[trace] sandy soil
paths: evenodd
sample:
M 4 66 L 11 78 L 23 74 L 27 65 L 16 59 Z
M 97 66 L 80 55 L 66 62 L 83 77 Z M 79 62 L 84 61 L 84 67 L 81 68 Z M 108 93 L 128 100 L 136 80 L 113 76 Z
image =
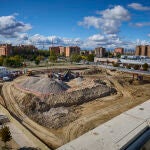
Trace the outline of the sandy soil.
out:
M 150 99 L 150 91 L 149 93 L 150 85 L 150 80 L 148 77 L 146 83 L 140 83 L 136 81 L 132 84 L 129 83 L 131 79 L 131 77 L 127 75 L 123 74 L 121 77 L 119 73 L 118 76 L 107 76 L 108 80 L 116 87 L 118 91 L 117 95 L 110 96 L 98 99 L 95 100 L 76 107 L 76 111 L 81 114 L 79 118 L 67 126 L 58 130 L 58 131 L 63 138 L 63 142 L 65 143 L 71 140 L 76 138 L 86 132 L 107 121 L 114 117 L 131 108 L 149 99 Z M 124 79 L 127 81 L 125 82 L 124 83 Z M 122 84 L 118 83 L 121 82 Z M 122 77 L 127 77 L 125 78 Z
M 146 77 L 144 77 L 144 81 L 141 82 L 137 81 L 131 82 L 132 76 L 124 73 L 114 72 L 108 71 L 95 75 L 87 76 L 93 79 L 99 79 L 104 81 L 117 89 L 117 94 L 97 99 L 83 104 L 79 106 L 71 106 L 75 108 L 75 112 L 78 116 L 78 118 L 74 121 L 65 126 L 58 129 L 43 129 L 39 130 L 42 133 L 37 135 L 43 140 L 50 146 L 54 148 L 56 148 L 74 139 L 88 131 L 105 122 L 116 116 L 129 109 L 149 99 L 150 99 L 150 91 L 149 93 L 150 85 L 150 78 Z M 46 132 L 51 134 L 49 137 L 47 134 L 47 138 L 44 138 L 44 133 Z M 23 116 L 21 112 L 19 110 L 18 118 L 20 114 Z M 25 122 L 28 124 L 28 128 L 29 126 L 29 122 Z M 40 127 L 36 126 L 37 130 Z M 36 131 L 33 133 L 37 134 Z M 19 109 L 18 106 L 17 109 Z

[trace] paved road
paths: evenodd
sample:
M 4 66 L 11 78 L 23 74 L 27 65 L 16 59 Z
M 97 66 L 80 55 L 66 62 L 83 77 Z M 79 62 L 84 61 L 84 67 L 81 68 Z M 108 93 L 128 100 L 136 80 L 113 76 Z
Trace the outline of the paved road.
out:
M 130 73 L 138 74 L 141 75 L 145 75 L 150 76 L 150 71 L 144 71 L 129 69 L 119 67 L 115 67 L 106 65 L 96 65 L 99 67 L 110 69 L 115 69 L 119 71 Z

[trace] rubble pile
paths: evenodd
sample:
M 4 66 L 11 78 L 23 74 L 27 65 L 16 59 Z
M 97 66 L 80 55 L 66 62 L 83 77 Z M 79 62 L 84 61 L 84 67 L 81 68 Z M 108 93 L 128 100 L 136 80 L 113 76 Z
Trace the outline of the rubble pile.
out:
M 42 78 L 38 77 L 31 77 L 29 78 L 22 83 L 21 84 L 20 86 L 25 89 L 30 91 L 37 92 L 43 94 L 49 94 L 54 93 L 52 94 L 59 93 L 60 93 L 66 90 L 63 85 L 62 85 L 56 81 L 47 77 Z

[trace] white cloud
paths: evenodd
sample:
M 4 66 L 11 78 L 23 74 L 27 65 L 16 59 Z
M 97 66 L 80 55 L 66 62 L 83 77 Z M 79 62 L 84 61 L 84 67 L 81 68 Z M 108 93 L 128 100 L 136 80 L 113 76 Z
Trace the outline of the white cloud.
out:
M 107 48 L 113 48 L 118 47 L 122 45 L 123 45 L 123 41 L 115 34 L 104 35 L 98 34 L 94 34 L 96 35 L 93 35 L 87 38 L 87 40 L 85 40 L 82 46 L 82 47 L 86 47 L 93 48 L 100 46 Z
M 11 38 L 18 37 L 20 33 L 26 32 L 27 31 L 31 29 L 32 28 L 30 24 L 26 24 L 20 21 L 17 21 L 15 17 L 17 15 L 12 15 L 8 16 L 1 16 L 0 19 L 0 35 L 4 37 Z
M 105 41 L 105 39 L 104 35 L 96 34 L 94 35 L 89 37 L 88 40 L 97 41 Z
M 123 7 L 119 5 L 117 6 L 116 6 L 110 9 L 107 9 L 103 11 L 99 11 L 98 14 L 101 15 L 97 17 L 93 16 L 84 17 L 83 21 L 79 22 L 78 25 L 88 27 L 88 28 L 93 26 L 94 27 L 101 30 L 106 34 L 115 34 L 119 32 L 119 27 L 121 26 L 122 22 L 130 20 L 130 15 L 128 11 L 129 10 L 127 10 Z
M 143 11 L 150 10 L 150 7 L 144 6 L 142 4 L 138 3 L 132 3 L 128 5 L 129 7 L 135 9 L 135 10 L 139 10 Z
M 129 41 L 121 39 L 117 34 L 107 34 L 109 35 L 103 34 L 105 35 L 100 34 L 96 34 L 91 36 L 84 40 L 81 40 L 78 38 L 73 39 L 56 36 L 45 36 L 38 34 L 36 34 L 32 36 L 30 36 L 26 34 L 21 34 L 18 38 L 13 41 L 7 40 L 4 42 L 11 43 L 14 45 L 23 44 L 32 44 L 39 48 L 39 49 L 41 48 L 48 49 L 48 47 L 52 46 L 52 40 L 53 42 L 53 46 L 79 46 L 83 49 L 95 49 L 95 47 L 97 47 L 101 46 L 106 48 L 113 49 L 117 47 L 122 47 L 131 49 L 135 49 L 136 45 L 145 44 L 150 44 L 150 42 L 149 41 L 137 39 L 136 41 Z
M 150 26 L 150 22 L 139 22 L 137 23 L 132 23 L 131 25 L 138 27 L 149 26 Z
M 119 5 L 117 6 L 114 7 L 114 8 L 103 10 L 105 11 L 100 11 L 99 14 L 100 14 L 104 17 L 103 18 L 107 19 L 111 19 L 123 21 L 129 20 L 130 18 L 129 12 L 123 7 Z
M 44 48 L 47 48 L 53 45 L 54 46 L 76 46 L 76 45 L 80 46 L 82 43 L 82 41 L 78 38 L 74 38 L 74 39 L 62 37 L 56 36 L 45 36 L 38 34 L 36 34 L 32 36 L 30 36 L 25 33 L 24 34 L 20 34 L 16 40 L 15 40 L 11 42 L 15 45 L 16 43 L 17 45 L 20 44 L 32 44 L 40 48 L 44 46 Z
M 150 37 L 150 34 L 147 35 Z

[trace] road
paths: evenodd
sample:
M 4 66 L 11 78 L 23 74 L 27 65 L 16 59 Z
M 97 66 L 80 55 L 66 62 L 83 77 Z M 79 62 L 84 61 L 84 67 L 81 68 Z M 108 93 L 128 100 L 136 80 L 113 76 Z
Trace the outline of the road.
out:
M 96 65 L 96 66 L 108 69 L 113 70 L 113 69 L 124 72 L 129 73 L 143 75 L 150 76 L 150 71 L 145 71 L 130 69 L 118 67 L 115 67 L 107 65 Z

